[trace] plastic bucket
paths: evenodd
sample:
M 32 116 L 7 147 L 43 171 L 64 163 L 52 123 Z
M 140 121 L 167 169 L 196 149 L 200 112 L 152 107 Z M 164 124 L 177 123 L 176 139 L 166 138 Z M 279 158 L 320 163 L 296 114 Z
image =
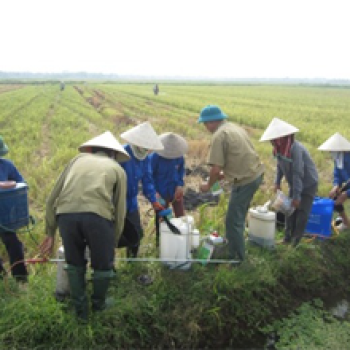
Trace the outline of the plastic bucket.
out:
M 200 245 L 200 233 L 198 229 L 194 229 L 191 234 L 191 246 L 193 249 L 197 249 Z
M 183 221 L 183 218 L 172 218 L 170 221 L 173 225 L 177 227 L 181 234 L 174 234 L 165 222 L 161 222 L 160 227 L 160 257 L 165 265 L 169 266 L 170 268 L 174 268 L 186 270 L 191 267 L 191 262 L 186 260 L 190 260 L 192 258 L 191 253 L 191 237 L 189 229 L 190 225 L 186 222 Z
M 334 200 L 327 198 L 315 197 L 312 207 L 311 212 L 309 216 L 305 232 L 312 234 L 317 235 L 321 238 L 329 238 L 332 233 L 332 222 L 334 206 Z
M 58 261 L 57 266 L 56 285 L 55 296 L 58 301 L 62 301 L 67 297 L 70 295 L 70 287 L 67 273 L 65 269 L 66 265 L 64 247 L 60 246 L 57 252 L 57 258 L 63 261 Z M 90 249 L 86 246 L 85 253 L 85 259 L 89 261 L 90 261 Z
M 260 208 L 251 208 L 249 211 L 249 218 L 248 222 L 249 230 L 248 236 L 250 240 L 259 245 L 265 247 L 274 247 L 275 243 L 276 216 L 275 212 L 269 211 L 263 212 L 258 210 Z

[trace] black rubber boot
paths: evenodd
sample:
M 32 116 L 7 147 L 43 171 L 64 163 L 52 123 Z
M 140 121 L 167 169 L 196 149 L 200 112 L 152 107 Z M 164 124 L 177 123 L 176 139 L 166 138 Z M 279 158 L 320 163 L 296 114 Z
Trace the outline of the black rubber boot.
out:
M 86 321 L 88 318 L 88 306 L 86 294 L 86 283 L 85 279 L 86 267 L 80 267 L 67 264 L 65 268 L 67 272 L 70 289 L 71 299 L 74 305 L 77 317 L 82 320 Z
M 111 279 L 114 275 L 113 270 L 95 270 L 93 274 L 93 294 L 91 298 L 92 306 L 92 311 L 101 311 L 107 308 L 112 303 L 106 303 L 106 298 L 107 292 Z

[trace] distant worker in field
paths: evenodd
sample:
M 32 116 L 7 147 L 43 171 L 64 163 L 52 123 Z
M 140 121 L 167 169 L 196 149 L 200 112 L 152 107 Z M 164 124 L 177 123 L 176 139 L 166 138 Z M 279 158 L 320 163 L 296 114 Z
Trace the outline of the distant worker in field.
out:
M 125 162 L 130 158 L 127 153 L 111 133 L 108 131 L 82 144 L 79 148 L 81 153 L 71 160 L 59 177 L 48 199 L 46 209 L 46 238 L 41 245 L 40 250 L 43 255 L 51 253 L 53 248 L 55 232 L 58 226 L 63 243 L 67 265 L 66 267 L 71 294 L 77 317 L 85 320 L 88 316 L 88 302 L 86 294 L 86 269 L 85 248 L 89 247 L 91 260 L 90 264 L 94 271 L 92 277 L 93 292 L 91 299 L 93 311 L 100 311 L 106 308 L 106 296 L 110 281 L 113 276 L 114 258 L 115 248 L 123 230 L 126 211 L 126 175 L 123 169 L 116 161 Z
M 175 217 L 179 217 L 184 216 L 184 206 L 183 197 L 184 193 L 183 189 L 184 185 L 185 167 L 185 161 L 184 156 L 188 149 L 188 145 L 185 139 L 179 135 L 169 132 L 160 135 L 160 139 L 165 149 L 150 154 L 152 175 L 157 193 L 157 201 L 167 208 L 171 202 Z M 159 244 L 159 225 L 157 225 L 157 247 Z M 158 224 L 159 220 L 155 223 Z
M 245 130 L 239 126 L 230 122 L 226 121 L 227 115 L 223 113 L 219 107 L 214 105 L 208 105 L 202 109 L 198 121 L 199 123 L 203 123 L 208 131 L 213 134 L 210 147 L 208 159 L 208 163 L 211 167 L 208 181 L 200 185 L 200 190 L 207 193 L 217 181 L 224 178 L 232 185 L 232 189 L 226 216 L 226 238 L 228 239 L 229 259 L 238 259 L 242 262 L 245 258 L 245 248 L 244 233 L 246 216 L 252 199 L 263 180 L 264 167 Z
M 60 84 L 60 89 L 62 92 L 65 88 L 65 84 L 66 83 L 62 82 Z
M 334 159 L 333 184 L 333 187 L 329 194 L 329 197 L 335 200 L 335 205 L 334 209 L 339 213 L 341 219 L 337 226 L 340 231 L 346 230 L 350 228 L 350 221 L 345 211 L 343 203 L 350 197 L 350 142 L 339 133 L 336 133 L 323 143 L 318 149 L 322 151 L 329 151 Z
M 155 189 L 151 171 L 150 159 L 148 156 L 150 150 L 158 151 L 164 149 L 163 145 L 155 131 L 149 122 L 145 122 L 136 126 L 121 134 L 121 138 L 128 142 L 124 147 L 130 156 L 130 160 L 122 164 L 127 176 L 127 217 L 137 230 L 141 241 L 143 236 L 143 232 L 138 204 L 139 183 L 141 182 L 144 195 L 152 205 L 155 211 L 160 211 L 165 208 L 157 201 Z M 139 249 L 139 245 L 134 247 L 127 247 L 127 257 L 137 257 Z
M 153 88 L 154 95 L 158 95 L 159 91 L 159 87 L 158 84 L 155 84 Z
M 0 228 L 0 236 L 4 244 L 8 254 L 12 268 L 11 272 L 16 281 L 21 282 L 27 282 L 28 274 L 24 260 L 24 255 L 23 244 L 18 238 L 16 233 L 11 231 L 10 232 L 4 228 Z M 21 183 L 25 182 L 22 176 L 17 169 L 13 162 L 7 159 L 3 158 L 9 151 L 9 150 L 1 135 L 0 138 L 0 188 L 6 189 L 7 188 L 12 188 L 16 187 L 16 183 Z M 2 263 L 0 258 L 0 279 L 6 273 Z
M 277 171 L 275 181 L 275 191 L 280 190 L 283 177 L 285 177 L 289 187 L 289 196 L 292 200 L 293 213 L 286 217 L 286 222 L 284 244 L 292 243 L 294 247 L 299 243 L 304 233 L 313 202 L 318 186 L 318 175 L 316 167 L 308 151 L 300 142 L 296 141 L 294 135 L 300 130 L 289 123 L 274 117 L 260 139 L 260 141 L 270 141 L 273 148 L 273 154 L 277 161 Z

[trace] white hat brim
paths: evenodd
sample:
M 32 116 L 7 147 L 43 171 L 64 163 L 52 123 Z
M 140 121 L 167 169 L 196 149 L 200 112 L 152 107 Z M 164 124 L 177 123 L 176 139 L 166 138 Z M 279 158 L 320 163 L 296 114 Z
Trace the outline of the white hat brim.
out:
M 167 132 L 159 136 L 160 139 L 165 149 L 155 152 L 164 158 L 169 159 L 175 159 L 181 157 L 186 153 L 188 149 L 188 145 L 185 139 L 179 135 L 176 134 L 171 132 Z
M 144 122 L 121 134 L 120 137 L 124 139 L 127 142 L 136 146 L 155 151 L 161 150 L 164 148 L 162 143 L 159 138 L 159 137 L 149 122 Z
M 265 141 L 269 141 L 285 136 L 293 134 L 299 131 L 299 129 L 288 123 L 278 118 L 273 118 L 269 125 L 263 134 L 260 139 L 260 142 Z
M 337 132 L 328 139 L 320 146 L 319 145 L 318 150 L 325 151 L 331 151 L 335 152 L 350 151 L 350 142 L 344 137 L 339 133 Z
M 100 135 L 99 135 L 92 139 L 86 142 L 79 146 L 79 151 L 84 152 L 84 150 L 88 147 L 99 147 L 115 151 L 117 152 L 116 159 L 117 161 L 122 162 L 128 161 L 130 158 L 129 154 L 127 152 L 124 148 L 117 140 L 110 131 L 107 131 Z

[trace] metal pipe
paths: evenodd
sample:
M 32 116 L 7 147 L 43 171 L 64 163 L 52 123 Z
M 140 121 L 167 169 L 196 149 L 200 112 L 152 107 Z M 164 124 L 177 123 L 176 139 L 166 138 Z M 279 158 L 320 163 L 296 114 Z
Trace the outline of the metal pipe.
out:
M 162 263 L 173 262 L 184 263 L 188 262 L 201 263 L 217 263 L 222 264 L 226 263 L 231 264 L 238 264 L 242 261 L 232 260 L 212 259 L 208 260 L 200 259 L 171 259 L 149 258 L 115 258 L 115 261 L 132 262 L 164 262 Z M 66 260 L 64 259 L 50 259 L 47 261 L 56 263 L 57 262 L 63 262 Z

